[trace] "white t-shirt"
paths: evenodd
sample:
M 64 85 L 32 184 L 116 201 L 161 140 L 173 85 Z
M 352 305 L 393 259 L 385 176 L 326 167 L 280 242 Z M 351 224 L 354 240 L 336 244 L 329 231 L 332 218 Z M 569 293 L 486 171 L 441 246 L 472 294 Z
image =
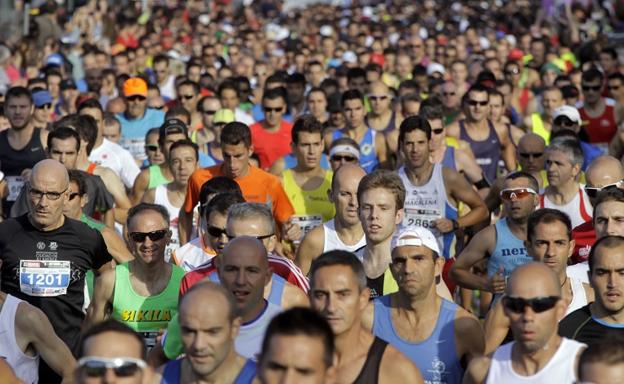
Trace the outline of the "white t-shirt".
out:
M 140 172 L 140 170 L 130 152 L 125 149 L 118 144 L 104 138 L 102 144 L 98 147 L 93 149 L 89 156 L 89 160 L 99 165 L 110 168 L 112 170 L 119 176 L 126 187 L 130 189 L 133 185 L 136 178 Z
M 235 348 L 237 353 L 247 358 L 257 361 L 261 348 L 262 342 L 268 326 L 273 317 L 280 313 L 282 309 L 274 304 L 267 302 L 267 306 L 262 314 L 252 322 L 241 325 L 239 333 L 235 340 Z

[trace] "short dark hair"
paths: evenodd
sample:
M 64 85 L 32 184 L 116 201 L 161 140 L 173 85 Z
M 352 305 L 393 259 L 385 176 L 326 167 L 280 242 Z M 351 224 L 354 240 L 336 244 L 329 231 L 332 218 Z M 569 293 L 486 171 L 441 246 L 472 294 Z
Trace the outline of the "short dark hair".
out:
M 77 131 L 81 140 L 85 140 L 87 143 L 87 154 L 89 156 L 96 142 L 98 129 L 96 120 L 92 116 L 86 115 L 71 114 L 64 117 L 53 124 L 53 129 L 56 129 L 60 127 L 69 127 Z
M 164 206 L 157 204 L 153 204 L 142 202 L 134 206 L 129 209 L 127 215 L 126 225 L 128 228 L 132 219 L 139 214 L 145 211 L 151 210 L 156 212 L 160 214 L 166 222 L 168 228 L 170 224 L 170 217 L 168 211 Z
M 527 242 L 531 242 L 534 238 L 537 225 L 543 223 L 548 224 L 552 224 L 556 222 L 560 222 L 565 225 L 568 240 L 572 240 L 572 225 L 569 216 L 565 213 L 555 209 L 547 208 L 543 208 L 535 211 L 529 216 L 527 224 Z
M 306 84 L 306 80 L 304 75 L 298 72 L 294 72 L 287 77 L 286 82 L 288 84 L 299 84 L 304 85 Z
M 239 96 L 239 92 L 235 82 L 231 80 L 224 80 L 219 86 L 217 91 L 217 95 L 221 97 L 222 92 L 229 89 L 235 91 L 235 92 L 238 98 Z
M 346 102 L 346 101 L 351 100 L 357 99 L 364 103 L 364 96 L 359 90 L 355 89 L 349 89 L 342 94 L 341 99 L 341 105 L 343 108 Z
M 521 178 L 526 178 L 529 182 L 531 188 L 538 193 L 539 193 L 539 184 L 535 177 L 529 173 L 525 171 L 516 171 L 509 174 L 505 177 L 505 181 L 508 180 L 515 180 Z
M 317 258 L 313 260 L 309 272 L 309 280 L 312 287 L 313 285 L 315 274 L 319 269 L 336 265 L 349 267 L 356 277 L 360 291 L 367 287 L 367 279 L 362 262 L 356 257 L 354 253 L 343 250 L 332 250 L 322 254 Z
M 462 104 L 466 104 L 468 102 L 470 93 L 476 92 L 479 93 L 484 93 L 488 96 L 488 100 L 489 102 L 489 97 L 490 89 L 483 85 L 479 84 L 475 84 L 470 87 L 462 98 Z
M 76 151 L 79 151 L 80 147 L 80 137 L 77 131 L 69 127 L 62 126 L 52 130 L 48 135 L 47 140 L 47 145 L 48 153 L 52 148 L 52 143 L 54 139 L 61 140 L 65 140 L 70 138 L 74 138 L 76 142 Z
M 597 197 L 594 203 L 594 207 L 593 216 L 592 220 L 594 220 L 596 212 L 597 207 L 601 204 L 605 202 L 613 201 L 617 202 L 624 203 L 624 190 L 620 188 L 608 188 L 602 190 L 598 193 Z
M 217 212 L 227 217 L 227 214 L 230 207 L 236 204 L 242 203 L 246 202 L 242 195 L 235 193 L 219 193 L 210 200 L 207 204 L 203 210 L 202 214 L 207 223 L 212 212 Z
M 368 174 L 363 177 L 358 185 L 357 194 L 358 203 L 361 205 L 362 194 L 371 189 L 380 188 L 390 190 L 395 196 L 396 211 L 403 208 L 406 194 L 406 191 L 403 182 L 396 172 L 380 169 L 378 169 Z
M 347 70 L 347 74 L 346 74 L 348 82 L 356 78 L 366 78 L 366 72 L 363 68 L 359 67 L 355 67 Z
M 81 196 L 87 194 L 88 188 L 86 183 L 86 179 L 89 175 L 83 171 L 75 169 L 70 169 L 68 172 L 70 182 L 74 181 L 77 185 L 78 189 L 77 193 Z
M 432 95 L 426 99 L 421 102 L 419 110 L 419 115 L 429 121 L 434 120 L 444 120 L 444 115 L 442 107 L 442 102 L 440 98 L 436 95 Z M 414 97 L 411 95 L 415 95 L 419 98 L 412 101 L 420 101 L 420 97 L 418 94 L 405 94 L 405 100 L 408 100 L 408 97 L 412 98 Z
M 609 75 L 608 76 L 608 80 L 620 80 L 620 82 L 624 84 L 624 74 L 623 74 L 620 72 L 616 72 Z
M 83 333 L 79 347 L 78 356 L 80 357 L 84 357 L 86 343 L 89 338 L 108 332 L 113 332 L 127 335 L 135 339 L 140 344 L 140 348 L 142 352 L 142 358 L 145 359 L 146 355 L 146 348 L 144 340 L 133 330 L 125 324 L 115 319 L 110 318 L 108 319 L 97 323 L 90 327 Z
M 249 128 L 246 124 L 239 122 L 230 122 L 224 126 L 222 130 L 220 139 L 222 145 L 237 145 L 243 143 L 247 148 L 251 147 L 252 142 L 251 137 L 251 132 Z
M 323 360 L 326 368 L 333 366 L 334 348 L 334 337 L 333 332 L 326 319 L 316 311 L 308 308 L 296 307 L 283 312 L 274 317 L 267 328 L 263 342 L 259 361 L 261 365 L 268 355 L 272 338 L 279 335 L 290 336 L 295 336 L 302 335 L 314 338 L 318 338 L 322 343 L 324 348 L 323 355 Z
M 296 120 L 291 131 L 291 139 L 293 144 L 298 144 L 299 140 L 299 133 L 303 132 L 312 133 L 317 133 L 322 137 L 323 127 L 321 122 L 313 116 L 309 114 L 306 114 Z
M 267 90 L 265 90 L 262 97 L 262 100 L 275 100 L 281 98 L 286 104 L 287 100 L 287 89 L 281 86 L 279 87 L 274 88 Z
M 582 73 L 581 80 L 583 82 L 591 82 L 596 80 L 600 80 L 601 84 L 602 82 L 604 77 L 602 72 L 598 69 L 594 67 L 592 67 Z
M 228 177 L 224 176 L 216 176 L 207 181 L 202 184 L 199 195 L 199 201 L 200 207 L 205 207 L 209 202 L 209 197 L 212 198 L 219 194 L 226 193 L 230 193 L 237 194 L 242 196 L 242 191 L 238 183 L 232 179 Z
M 20 86 L 17 86 L 9 88 L 5 95 L 5 97 L 4 102 L 6 105 L 11 98 L 24 97 L 28 98 L 31 104 L 32 104 L 32 95 L 28 88 Z
M 427 140 L 431 140 L 431 128 L 430 124 L 426 118 L 419 116 L 411 116 L 405 119 L 404 119 L 400 126 L 399 130 L 399 134 L 398 141 L 400 147 L 403 144 L 406 134 L 412 132 L 416 130 L 421 130 L 426 134 Z
M 185 140 L 180 140 L 173 143 L 170 148 L 169 151 L 170 154 L 173 153 L 173 150 L 180 147 L 189 147 L 193 149 L 195 155 L 195 159 L 198 160 L 199 158 L 199 152 L 198 145 L 189 139 L 183 139 Z
M 164 54 L 157 54 L 153 59 L 153 64 L 155 65 L 160 62 L 165 62 L 168 66 L 169 64 L 169 57 Z
M 176 87 L 176 90 L 178 90 L 183 86 L 190 86 L 193 88 L 193 92 L 196 94 L 199 94 L 200 90 L 199 84 L 194 81 L 186 79 L 186 80 L 181 81 Z
M 596 241 L 592 247 L 589 254 L 588 260 L 588 264 L 590 272 L 592 272 L 595 261 L 596 253 L 598 249 L 602 247 L 612 249 L 622 245 L 624 245 L 624 237 L 620 236 L 609 235 L 601 238 Z
M 592 363 L 600 363 L 609 366 L 624 364 L 624 340 L 618 337 L 614 338 L 610 337 L 608 338 L 604 337 L 600 342 L 591 344 L 585 349 L 581 353 L 578 364 L 578 372 L 577 372 L 579 380 L 583 380 L 583 369 L 584 365 Z
M 101 112 L 103 112 L 103 109 L 101 104 L 97 99 L 93 98 L 87 98 L 78 104 L 77 109 L 78 113 L 84 109 L 88 108 L 93 109 L 97 109 Z
M 191 113 L 185 109 L 185 108 L 180 105 L 176 105 L 171 108 L 166 112 L 165 116 L 165 120 L 176 118 L 176 116 L 184 116 L 190 123 L 191 119 Z

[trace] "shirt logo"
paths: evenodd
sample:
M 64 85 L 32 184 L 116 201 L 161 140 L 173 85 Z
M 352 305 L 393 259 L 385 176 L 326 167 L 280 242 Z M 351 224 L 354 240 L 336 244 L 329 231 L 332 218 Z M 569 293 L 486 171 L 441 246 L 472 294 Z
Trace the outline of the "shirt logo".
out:
M 37 249 L 41 250 L 45 249 L 45 243 L 43 242 L 37 242 L 37 246 L 36 244 Z

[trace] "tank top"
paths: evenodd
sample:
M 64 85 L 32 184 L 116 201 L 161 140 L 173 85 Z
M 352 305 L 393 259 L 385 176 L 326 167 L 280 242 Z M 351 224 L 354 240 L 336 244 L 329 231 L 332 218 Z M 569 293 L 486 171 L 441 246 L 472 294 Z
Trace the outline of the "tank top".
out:
M 296 156 L 291 153 L 283 157 L 284 163 L 284 169 L 289 169 L 294 168 L 297 166 L 298 162 Z M 321 155 L 320 165 L 322 169 L 329 170 L 331 169 L 331 165 L 329 164 L 329 160 L 327 155 L 323 152 Z
M 362 237 L 355 245 L 347 245 L 339 238 L 338 234 L 335 229 L 335 219 L 333 219 L 323 224 L 324 238 L 323 253 L 333 250 L 344 250 L 350 252 L 354 252 L 361 248 L 365 247 L 366 243 L 366 239 L 364 235 Z
M 442 298 L 437 321 L 432 333 L 428 338 L 420 342 L 412 342 L 402 339 L 396 332 L 392 323 L 391 306 L 391 296 L 383 296 L 374 301 L 374 311 L 373 334 L 385 340 L 396 348 L 417 365 L 425 382 L 446 383 L 462 383 L 463 371 L 457 351 L 455 340 L 455 318 L 458 306 Z
M 496 243 L 494 251 L 488 260 L 487 269 L 487 273 L 489 277 L 495 275 L 502 266 L 504 270 L 503 274 L 506 278 L 510 276 L 513 271 L 519 266 L 531 262 L 532 258 L 528 256 L 523 240 L 521 240 L 514 235 L 509 228 L 506 217 L 496 222 L 495 226 L 496 238 Z
M 374 340 L 367 354 L 367 356 L 363 366 L 359 374 L 352 384 L 375 384 L 379 382 L 379 374 L 381 362 L 388 343 L 378 337 L 374 337 Z
M 613 99 L 605 98 L 605 108 L 602 114 L 596 117 L 590 117 L 587 112 L 584 106 L 578 109 L 582 120 L 582 125 L 588 137 L 590 143 L 610 143 L 617 131 L 617 126 L 615 118 L 615 109 L 616 103 Z
M 389 120 L 387 125 L 381 130 L 377 130 L 377 131 L 385 134 L 390 132 L 394 130 L 396 127 L 396 113 L 393 111 L 391 115 L 391 119 Z M 368 117 L 365 117 L 365 124 L 368 125 Z
M 447 146 L 445 151 L 444 156 L 441 162 L 443 166 L 454 170 L 457 171 L 457 169 L 455 159 L 455 148 L 450 146 Z
M 544 125 L 542 117 L 539 113 L 531 113 L 531 122 L 532 132 L 543 138 L 547 146 L 550 141 L 550 132 L 547 131 Z
M 377 157 L 375 143 L 375 139 L 377 132 L 369 127 L 368 127 L 366 132 L 362 140 L 358 143 L 360 147 L 360 159 L 359 161 L 361 166 L 368 174 L 377 168 L 379 164 L 379 161 Z M 341 130 L 335 130 L 332 135 L 332 141 L 345 136 Z
M 29 356 L 24 353 L 19 346 L 16 339 L 15 328 L 16 313 L 19 305 L 23 301 L 11 295 L 7 294 L 4 303 L 0 312 L 0 354 L 13 370 L 17 377 L 24 382 L 28 384 L 37 383 L 39 378 L 38 371 L 40 358 L 38 354 L 35 356 Z
M 455 239 L 454 232 L 443 234 L 434 228 L 433 224 L 436 219 L 443 218 L 455 220 L 458 218 L 458 210 L 448 200 L 442 172 L 443 166 L 441 163 L 434 164 L 432 174 L 428 182 L 422 186 L 416 186 L 412 184 L 407 175 L 404 166 L 399 169 L 398 173 L 404 184 L 406 191 L 406 196 L 404 204 L 404 219 L 400 225 L 402 228 L 409 227 L 421 227 L 429 229 L 436 237 L 438 241 L 438 245 L 443 256 L 447 259 L 452 258 Z
M 183 359 L 177 359 L 166 363 L 160 384 L 180 384 L 182 363 Z M 248 358 L 233 383 L 234 384 L 251 384 L 256 375 L 257 367 L 256 363 Z
M 297 221 L 304 234 L 325 222 L 333 218 L 335 214 L 334 204 L 328 198 L 327 192 L 331 187 L 331 181 L 334 174 L 330 171 L 325 171 L 324 178 L 322 184 L 313 190 L 304 190 L 296 183 L 292 170 L 288 169 L 282 173 L 283 179 L 283 187 L 294 210 Z
M 112 309 L 112 317 L 122 322 L 140 334 L 144 339 L 148 348 L 154 347 L 159 329 L 166 329 L 169 322 L 177 311 L 178 300 L 180 283 L 184 274 L 184 270 L 174 265 L 171 266 L 172 270 L 169 283 L 161 293 L 146 298 L 136 293 L 132 287 L 130 279 L 128 262 L 115 266 L 115 285 Z
M 501 158 L 501 144 L 495 129 L 491 121 L 487 120 L 489 132 L 488 137 L 482 141 L 478 141 L 471 138 L 465 127 L 465 120 L 459 120 L 460 134 L 460 139 L 468 142 L 475 156 L 477 162 L 481 167 L 487 180 L 492 184 L 495 180 L 497 176 L 497 170 L 499 161 Z
M 170 229 L 172 233 L 170 244 L 167 244 L 165 251 L 165 261 L 170 262 L 173 252 L 179 248 L 178 218 L 180 207 L 176 207 L 172 205 L 168 197 L 167 190 L 167 184 L 165 184 L 156 186 L 155 191 L 154 204 L 158 204 L 166 208 L 169 214 L 170 220 Z
M 588 221 L 592 221 L 592 213 L 593 209 L 583 188 L 581 186 L 578 192 L 571 201 L 564 205 L 557 205 L 551 202 L 546 194 L 547 193 L 540 194 L 539 201 L 540 199 L 540 208 L 551 208 L 559 210 L 567 214 L 570 218 L 572 225 L 572 229 Z
M 166 179 L 158 165 L 152 165 L 148 167 L 149 171 L 149 178 L 148 189 L 156 188 L 157 186 L 162 185 L 169 183 L 169 180 Z
M 538 372 L 531 376 L 523 376 L 519 375 L 513 370 L 511 352 L 515 342 L 511 342 L 503 345 L 496 350 L 493 355 L 485 384 L 504 383 L 508 384 L 523 383 L 528 383 L 537 384 L 542 383 L 547 384 L 555 382 L 560 383 L 572 383 L 576 381 L 575 367 L 576 357 L 580 349 L 586 345 L 573 340 L 562 337 L 561 343 L 558 349 L 547 364 Z
M 271 290 L 268 297 L 267 296 L 267 301 L 272 304 L 281 308 L 282 306 L 282 301 L 286 280 L 273 272 L 271 280 Z M 220 284 L 220 280 L 217 272 L 213 270 L 208 276 L 209 280 L 216 283 Z
M 572 312 L 583 307 L 588 304 L 587 299 L 586 293 L 581 280 L 575 277 L 567 275 L 570 281 L 572 293 L 572 300 L 569 304 L 566 311 L 566 316 Z

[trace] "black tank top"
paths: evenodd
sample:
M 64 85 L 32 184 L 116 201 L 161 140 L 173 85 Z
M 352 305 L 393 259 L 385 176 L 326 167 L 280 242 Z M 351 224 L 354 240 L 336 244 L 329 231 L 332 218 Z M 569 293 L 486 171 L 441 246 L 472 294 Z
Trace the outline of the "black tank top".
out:
M 356 384 L 375 384 L 379 382 L 379 373 L 381 361 L 386 348 L 388 344 L 387 342 L 377 337 L 376 336 L 369 350 L 363 367 L 358 376 L 353 383 Z
M 0 168 L 6 176 L 19 176 L 24 169 L 31 168 L 40 161 L 47 157 L 40 139 L 40 128 L 35 128 L 33 132 L 30 140 L 24 148 L 16 150 L 10 146 L 8 139 L 8 130 L 0 132 Z
M 488 137 L 482 141 L 475 140 L 470 137 L 465 127 L 465 120 L 459 120 L 460 134 L 460 139 L 468 142 L 475 156 L 477 162 L 481 167 L 487 180 L 492 184 L 496 180 L 499 161 L 501 158 L 501 144 L 495 129 L 489 118 L 488 121 Z

